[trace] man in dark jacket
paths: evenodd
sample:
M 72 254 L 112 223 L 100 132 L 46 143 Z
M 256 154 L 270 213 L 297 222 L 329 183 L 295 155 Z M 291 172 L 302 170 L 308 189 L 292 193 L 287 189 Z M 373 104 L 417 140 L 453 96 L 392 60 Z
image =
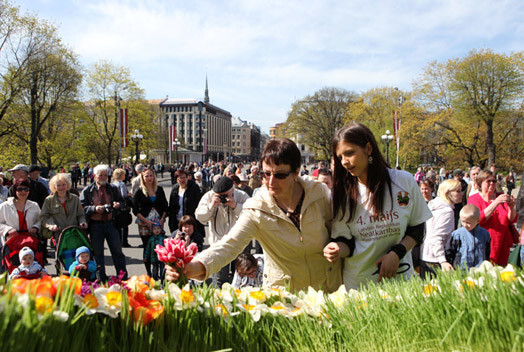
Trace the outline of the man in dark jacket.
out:
M 122 270 L 125 274 L 123 279 L 127 279 L 127 274 L 126 265 L 119 234 L 113 222 L 113 210 L 122 207 L 124 201 L 118 189 L 107 182 L 109 169 L 107 165 L 97 165 L 94 170 L 94 176 L 95 182 L 84 189 L 81 194 L 80 199 L 88 221 L 90 236 L 92 243 L 97 264 L 99 267 L 99 276 L 101 281 L 107 281 L 107 276 L 105 271 L 104 254 L 104 239 L 107 241 L 115 267 L 117 276 Z

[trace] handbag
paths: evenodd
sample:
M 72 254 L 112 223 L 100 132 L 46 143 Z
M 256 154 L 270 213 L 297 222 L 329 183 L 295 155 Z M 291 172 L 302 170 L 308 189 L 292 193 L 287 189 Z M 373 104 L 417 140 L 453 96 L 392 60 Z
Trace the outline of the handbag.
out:
M 135 222 L 138 224 L 139 230 L 139 235 L 142 236 L 147 236 L 151 235 L 149 227 L 145 224 L 137 217 Z M 160 222 L 160 216 L 156 209 L 154 208 L 153 207 L 146 218 L 146 219 L 153 222 Z
M 509 226 L 510 233 L 512 237 L 513 243 L 516 244 L 520 243 L 520 235 L 514 224 L 510 223 Z

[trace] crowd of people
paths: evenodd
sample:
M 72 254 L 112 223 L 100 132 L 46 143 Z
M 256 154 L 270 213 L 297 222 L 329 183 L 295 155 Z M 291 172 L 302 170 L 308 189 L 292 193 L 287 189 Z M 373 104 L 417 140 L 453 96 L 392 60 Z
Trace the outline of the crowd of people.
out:
M 169 236 L 197 245 L 199 254 L 185 267 L 185 275 L 195 283 L 203 281 L 219 286 L 227 282 L 240 286 L 250 285 L 281 286 L 296 291 L 311 287 L 329 292 L 336 290 L 342 283 L 349 289 L 401 276 L 407 278 L 419 275 L 424 279 L 435 275 L 438 270 L 448 271 L 477 266 L 485 259 L 499 265 L 506 265 L 512 245 L 520 240 L 515 224 L 524 208 L 511 194 L 516 184 L 514 171 L 502 178 L 493 166 L 488 171 L 473 166 L 466 173 L 458 169 L 452 172 L 420 167 L 414 175 L 391 167 L 383 156 L 371 131 L 363 124 L 349 124 L 334 134 L 331 161 L 311 166 L 303 165 L 300 151 L 290 139 L 273 139 L 266 144 L 258 162 L 244 163 L 209 162 L 168 167 L 172 191 L 167 195 L 157 177 L 163 177 L 165 167 L 161 164 L 112 167 L 73 164 L 69 174 L 57 173 L 49 181 L 41 176 L 39 166 L 17 165 L 9 170 L 13 179 L 0 178 L 10 188 L 0 189 L 0 235 L 4 246 L 13 236 L 36 235 L 43 241 L 55 238 L 66 228 L 73 226 L 87 230 L 93 251 L 80 246 L 75 253 L 75 262 L 69 268 L 70 273 L 85 272 L 83 278 L 107 280 L 104 259 L 104 241 L 108 245 L 116 271 L 127 275 L 124 247 L 129 247 L 129 225 L 135 221 L 142 244 L 145 271 L 155 279 L 177 280 L 180 273 L 160 262 L 153 248 Z M 33 264 L 23 260 L 20 253 L 20 265 Z M 204 249 L 205 235 L 210 248 Z

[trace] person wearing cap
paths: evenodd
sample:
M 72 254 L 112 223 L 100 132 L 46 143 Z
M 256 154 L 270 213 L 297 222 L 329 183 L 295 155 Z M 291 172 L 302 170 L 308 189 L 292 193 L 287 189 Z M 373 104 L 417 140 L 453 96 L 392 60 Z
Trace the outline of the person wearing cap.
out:
M 81 279 L 90 281 L 94 281 L 96 278 L 96 264 L 91 258 L 91 254 L 89 248 L 85 246 L 80 246 L 82 247 L 77 248 L 75 253 L 76 261 L 73 262 L 68 269 L 71 276 L 77 275 Z
M 19 253 L 19 257 L 20 265 L 12 271 L 12 272 L 9 276 L 10 280 L 18 278 L 34 279 L 46 276 L 48 273 L 38 262 L 34 260 L 34 253 L 32 249 L 28 247 L 23 247 Z
M 17 164 L 13 169 L 8 170 L 11 174 L 13 178 L 13 185 L 10 189 L 8 195 L 10 197 L 15 197 L 14 183 L 18 180 L 29 180 L 29 192 L 28 199 L 37 203 L 40 208 L 42 207 L 45 200 L 49 194 L 46 187 L 41 183 L 33 180 L 29 178 L 29 169 L 26 165 L 22 164 Z
M 231 177 L 233 181 L 234 185 L 235 188 L 244 192 L 250 196 L 251 198 L 253 194 L 253 190 L 248 186 L 248 180 L 246 175 L 244 174 L 239 174 L 241 175 L 236 175 Z
M 18 235 L 22 232 L 28 233 L 33 235 L 37 234 L 40 228 L 40 209 L 37 203 L 28 199 L 28 195 L 30 188 L 29 180 L 17 179 L 11 189 L 14 190 L 14 196 L 9 198 L 0 205 L 0 232 L 2 245 L 11 238 Z
M 41 168 L 37 165 L 31 165 L 29 168 L 29 172 L 28 176 L 31 180 L 42 183 L 46 188 L 48 192 L 48 195 L 50 192 L 49 183 L 49 179 L 43 178 L 41 175 Z
M 285 287 L 294 292 L 310 288 L 332 292 L 338 289 L 342 283 L 341 260 L 330 262 L 324 257 L 323 250 L 330 240 L 331 211 L 330 196 L 327 188 L 319 182 L 299 177 L 301 158 L 300 151 L 294 142 L 287 138 L 270 140 L 265 146 L 261 156 L 264 184 L 254 198 L 248 199 L 243 205 L 242 213 L 228 233 L 197 256 L 186 267 L 184 272 L 188 278 L 204 280 L 237 257 L 251 240 L 255 239 L 259 241 L 264 251 L 265 261 L 263 276 L 263 287 Z M 197 218 L 202 204 L 205 199 L 204 210 L 215 205 L 209 201 L 221 201 L 212 193 L 209 198 L 205 195 L 197 211 Z M 179 274 L 167 267 L 166 278 L 170 280 L 176 280 Z M 208 222 L 213 225 L 213 210 Z M 223 183 L 221 178 L 217 183 Z
M 208 241 L 212 245 L 220 241 L 233 227 L 236 223 L 243 209 L 243 205 L 250 197 L 245 193 L 234 188 L 233 180 L 230 177 L 222 176 L 215 181 L 212 190 L 203 195 L 195 212 L 195 217 L 202 224 L 209 223 L 209 237 Z M 213 276 L 213 283 L 219 287 L 226 282 L 231 282 L 232 278 L 230 275 L 230 263 L 236 258 L 232 258 L 231 260 L 224 262 Z M 249 244 L 246 242 L 242 250 Z

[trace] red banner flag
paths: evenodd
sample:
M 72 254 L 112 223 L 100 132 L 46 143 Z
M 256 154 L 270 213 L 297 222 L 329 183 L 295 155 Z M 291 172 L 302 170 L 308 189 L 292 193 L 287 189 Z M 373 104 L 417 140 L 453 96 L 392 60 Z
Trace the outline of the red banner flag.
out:
M 169 140 L 170 146 L 170 150 L 173 151 L 175 150 L 174 144 L 176 136 L 176 132 L 175 128 L 177 128 L 173 125 L 170 126 Z
M 128 131 L 128 109 L 120 109 L 119 113 L 120 121 L 120 135 L 122 138 L 122 145 L 125 149 L 128 145 L 128 137 L 127 139 Z

